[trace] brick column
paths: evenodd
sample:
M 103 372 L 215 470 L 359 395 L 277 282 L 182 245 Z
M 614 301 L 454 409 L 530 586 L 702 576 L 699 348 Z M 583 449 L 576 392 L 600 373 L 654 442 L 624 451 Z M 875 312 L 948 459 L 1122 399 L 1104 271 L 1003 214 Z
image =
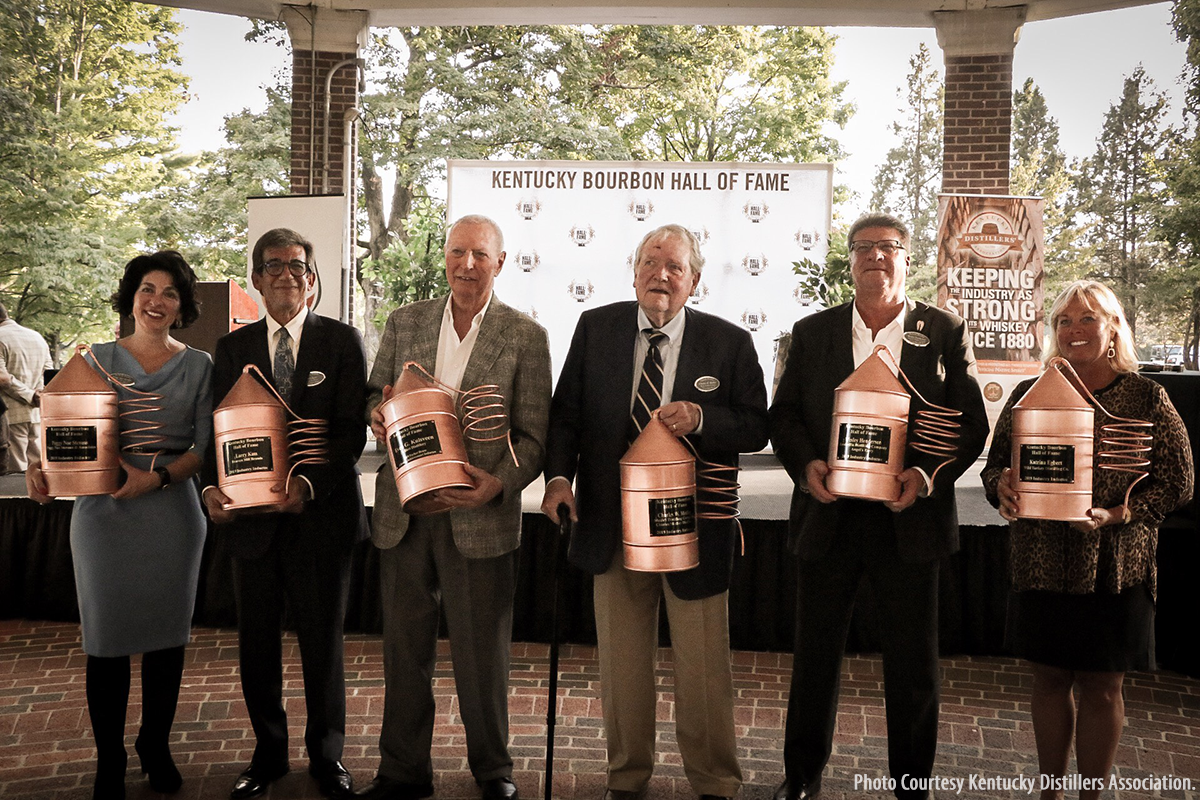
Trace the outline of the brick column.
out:
M 340 62 L 357 57 L 359 42 L 365 35 L 367 20 L 365 12 L 343 12 L 312 6 L 302 8 L 285 6 L 283 18 L 287 25 L 293 49 L 290 181 L 290 193 L 298 195 L 322 194 L 326 163 L 324 128 L 325 82 L 330 70 Z M 330 89 L 330 104 L 328 126 L 328 193 L 342 193 L 344 172 L 343 157 L 345 111 L 358 102 L 358 81 L 356 67 L 347 64 L 334 73 Z
M 1012 8 L 966 11 L 937 12 L 933 14 L 939 45 L 943 48 L 945 63 L 945 89 L 942 192 L 951 193 L 1009 194 L 1013 50 L 1026 14 L 1023 7 Z

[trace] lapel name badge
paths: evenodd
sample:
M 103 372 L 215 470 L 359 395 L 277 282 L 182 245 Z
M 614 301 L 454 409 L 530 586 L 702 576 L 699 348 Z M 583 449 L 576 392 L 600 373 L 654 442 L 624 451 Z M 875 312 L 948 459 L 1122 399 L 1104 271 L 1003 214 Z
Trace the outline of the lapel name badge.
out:
M 917 331 L 905 331 L 902 338 L 905 342 L 917 347 L 924 347 L 930 345 L 930 338 L 924 334 Z
M 314 370 L 309 372 L 306 382 L 306 387 L 313 387 L 319 385 L 326 379 L 326 375 L 322 371 Z
M 711 392 L 716 390 L 720 386 L 720 382 L 715 376 L 700 376 L 694 383 L 695 388 L 699 391 L 704 392 Z
M 127 387 L 132 387 L 136 384 L 134 378 L 130 375 L 119 372 L 113 372 L 109 374 L 113 380 L 122 386 Z

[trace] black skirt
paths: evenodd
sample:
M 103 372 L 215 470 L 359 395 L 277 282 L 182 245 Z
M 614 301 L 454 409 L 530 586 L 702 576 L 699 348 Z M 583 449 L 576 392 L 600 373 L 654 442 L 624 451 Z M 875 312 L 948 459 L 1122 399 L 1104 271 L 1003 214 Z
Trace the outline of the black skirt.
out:
M 1032 662 L 1072 670 L 1106 672 L 1148 671 L 1156 668 L 1154 653 L 1154 602 L 1145 584 L 1127 588 L 1118 594 L 1096 593 L 1078 595 L 1038 590 L 1014 592 L 1010 597 L 1007 634 L 1008 648 L 1015 654 Z

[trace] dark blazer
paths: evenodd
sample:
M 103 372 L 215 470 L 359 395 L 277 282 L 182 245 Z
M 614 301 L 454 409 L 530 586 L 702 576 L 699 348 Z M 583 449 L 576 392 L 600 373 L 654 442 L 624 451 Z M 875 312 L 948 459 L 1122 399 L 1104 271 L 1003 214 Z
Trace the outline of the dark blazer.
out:
M 296 548 L 348 547 L 369 535 L 356 463 L 365 445 L 366 364 L 361 338 L 356 329 L 340 322 L 308 312 L 301 335 L 289 405 L 301 417 L 328 420 L 328 464 L 299 466 L 296 471 L 312 484 L 314 495 L 301 514 L 241 514 L 234 522 L 216 528 L 227 536 L 234 556 L 252 558 L 265 554 L 277 529 L 283 532 Z M 216 346 L 213 377 L 214 409 L 238 380 L 245 365 L 253 362 L 268 378 L 273 373 L 264 319 L 221 337 Z M 217 473 L 215 443 L 206 454 L 203 485 L 216 485 Z
M 570 561 L 593 575 L 605 572 L 621 548 L 622 532 L 619 461 L 627 449 L 637 324 L 637 303 L 629 300 L 588 311 L 581 316 L 552 400 L 547 452 L 546 480 L 559 476 L 574 479 L 578 521 L 571 540 Z M 689 437 L 705 461 L 737 466 L 739 453 L 758 451 L 767 443 L 768 422 L 763 374 L 749 333 L 725 320 L 685 307 L 686 322 L 671 399 L 696 402 L 703 409 L 703 433 Z M 699 520 L 700 566 L 668 576 L 673 591 L 684 599 L 698 599 L 725 591 L 730 583 L 736 526 L 731 520 Z M 718 378 L 718 388 L 702 393 L 694 384 L 702 375 Z
M 843 499 L 827 505 L 813 499 L 806 489 L 805 468 L 813 459 L 828 460 L 835 388 L 854 370 L 852 342 L 852 303 L 847 303 L 799 320 L 794 326 L 786 365 L 771 407 L 771 438 L 775 453 L 795 483 L 790 513 L 789 542 L 793 550 L 805 558 L 818 558 L 825 553 L 836 530 Z M 926 561 L 958 550 L 958 526 L 953 483 L 979 455 L 987 438 L 988 424 L 969 336 L 963 319 L 918 301 L 904 319 L 904 331 L 920 331 L 931 340 L 923 347 L 904 342 L 899 366 L 927 401 L 962 411 L 956 458 L 937 473 L 931 494 L 894 516 L 900 555 L 907 561 Z M 905 467 L 920 467 L 930 476 L 944 459 L 912 449 L 915 418 L 922 405 L 915 397 L 911 402 Z

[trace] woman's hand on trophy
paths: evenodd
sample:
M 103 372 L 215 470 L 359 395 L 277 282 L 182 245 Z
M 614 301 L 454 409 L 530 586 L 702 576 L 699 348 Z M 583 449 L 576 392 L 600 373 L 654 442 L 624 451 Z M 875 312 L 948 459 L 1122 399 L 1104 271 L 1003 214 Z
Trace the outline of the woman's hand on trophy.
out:
M 32 461 L 28 465 L 25 475 L 28 497 L 41 504 L 50 503 L 54 498 L 48 494 L 49 489 L 39 461 Z
M 122 459 L 121 465 L 125 474 L 125 480 L 116 491 L 111 494 L 112 498 L 120 500 L 131 499 L 157 491 L 161 488 L 162 482 L 158 474 L 151 471 L 138 469 Z
M 1019 496 L 1014 487 L 1014 482 L 1011 468 L 1003 468 L 997 486 L 997 492 L 999 500 L 999 513 L 1006 520 L 1011 522 L 1019 516 Z
M 1088 510 L 1089 520 L 1071 522 L 1071 526 L 1075 529 L 1084 532 L 1089 532 L 1105 526 L 1121 524 L 1125 522 L 1124 505 L 1109 509 L 1095 507 Z

